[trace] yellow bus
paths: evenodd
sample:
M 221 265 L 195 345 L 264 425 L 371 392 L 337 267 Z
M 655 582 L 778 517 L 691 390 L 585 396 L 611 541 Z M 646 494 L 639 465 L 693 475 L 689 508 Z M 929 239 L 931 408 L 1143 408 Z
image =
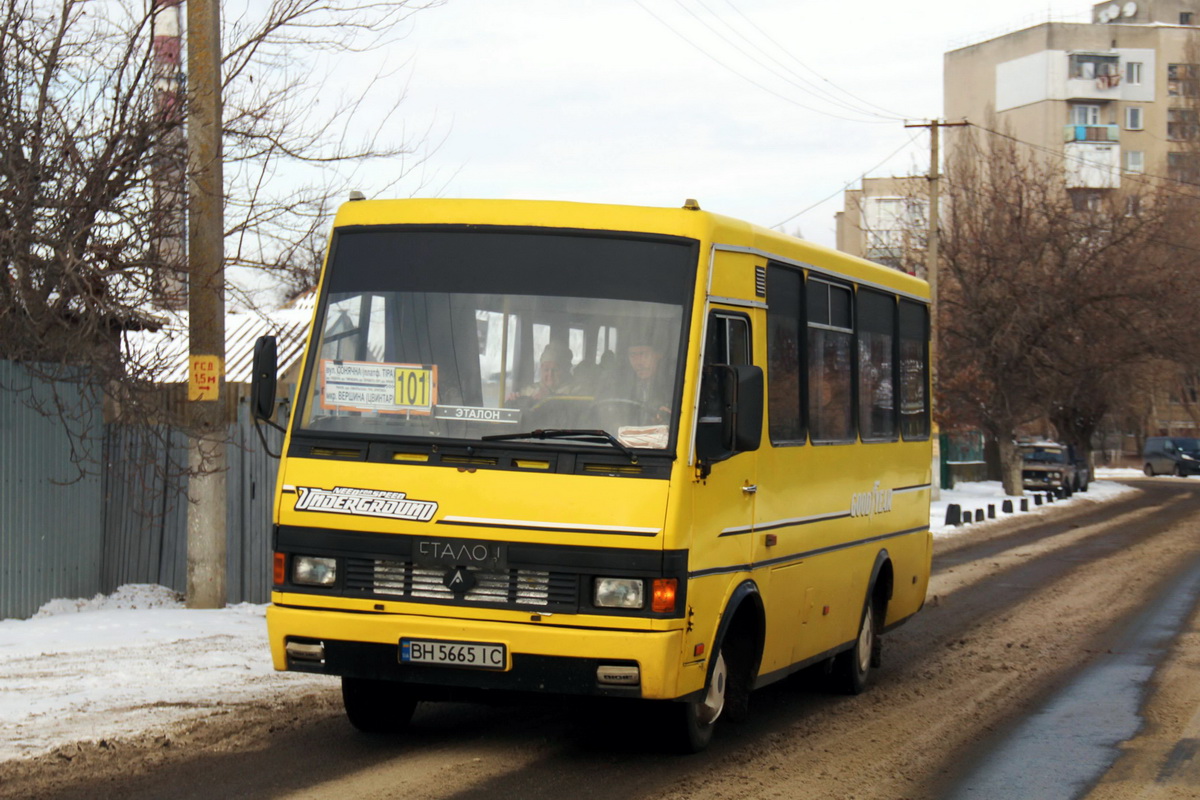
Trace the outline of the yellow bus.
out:
M 879 637 L 922 608 L 931 567 L 929 287 L 910 275 L 687 205 L 673 209 L 554 202 L 443 200 L 349 201 L 337 213 L 281 463 L 275 508 L 273 593 L 266 617 L 275 668 L 340 676 L 346 713 L 359 730 L 384 733 L 406 727 L 417 702 L 540 693 L 638 699 L 656 703 L 664 740 L 687 752 L 707 746 L 717 720 L 745 714 L 749 692 L 811 665 L 850 694 L 862 691 L 880 655 Z M 252 403 L 258 419 L 272 416 L 276 394 L 273 346 L 264 340 L 257 353 Z

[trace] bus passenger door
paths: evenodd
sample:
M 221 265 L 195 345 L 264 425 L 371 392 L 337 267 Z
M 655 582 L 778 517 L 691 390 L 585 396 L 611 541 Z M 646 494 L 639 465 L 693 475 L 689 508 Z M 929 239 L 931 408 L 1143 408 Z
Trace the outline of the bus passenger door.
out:
M 700 464 L 693 504 L 694 535 L 690 568 L 692 573 L 711 571 L 716 573 L 711 580 L 726 582 L 731 571 L 748 570 L 752 557 L 752 539 L 757 473 L 757 452 L 746 450 Z M 751 364 L 750 335 L 750 320 L 743 312 L 715 310 L 710 313 L 704 359 L 707 369 Z M 713 396 L 714 383 L 710 379 L 702 388 L 697 435 L 697 454 L 713 449 L 701 440 L 712 432 L 713 418 L 720 413 L 718 399 Z M 699 593 L 706 603 L 724 602 L 714 585 L 713 591 Z M 713 605 L 696 611 L 719 616 L 722 609 Z M 698 642 L 704 640 L 703 629 L 708 625 L 701 624 L 696 632 Z

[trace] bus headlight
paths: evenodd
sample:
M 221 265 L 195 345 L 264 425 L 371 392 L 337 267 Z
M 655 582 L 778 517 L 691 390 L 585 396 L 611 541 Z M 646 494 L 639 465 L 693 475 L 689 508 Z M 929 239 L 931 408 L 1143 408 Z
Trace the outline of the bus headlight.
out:
M 293 556 L 293 582 L 297 584 L 315 586 L 331 586 L 335 584 L 337 575 L 337 564 L 336 559 L 319 557 L 303 556 Z
M 596 578 L 594 586 L 594 603 L 595 607 L 634 609 L 640 609 L 644 607 L 644 582 L 640 579 L 606 578 Z

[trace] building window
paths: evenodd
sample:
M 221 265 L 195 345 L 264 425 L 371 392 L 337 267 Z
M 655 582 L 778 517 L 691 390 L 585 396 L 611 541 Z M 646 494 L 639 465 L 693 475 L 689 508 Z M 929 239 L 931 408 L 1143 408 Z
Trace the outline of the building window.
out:
M 1099 211 L 1102 203 L 1100 193 L 1094 190 L 1081 190 L 1078 189 L 1069 191 L 1074 211 L 1082 213 Z
M 1126 83 L 1130 85 L 1141 85 L 1142 81 L 1142 76 L 1143 62 L 1127 62 L 1125 65 L 1125 71 Z
M 1180 12 L 1180 25 L 1193 25 L 1193 12 Z
M 1100 105 L 1078 104 L 1074 104 L 1070 106 L 1070 123 L 1074 125 L 1093 126 L 1100 124 Z
M 1188 141 L 1196 139 L 1200 133 L 1197 109 L 1187 108 L 1168 109 L 1167 139 L 1174 141 Z
M 1198 95 L 1198 84 L 1197 79 L 1200 75 L 1200 65 L 1190 64 L 1169 64 L 1168 69 L 1168 95 L 1180 97 L 1194 97 Z
M 1125 108 L 1125 126 L 1127 130 L 1142 130 L 1144 125 L 1143 116 L 1143 108 L 1135 106 L 1130 106 Z
M 1200 184 L 1200 158 L 1197 154 L 1176 152 L 1168 154 L 1168 178 L 1181 183 L 1194 184 Z
M 1125 171 L 1132 173 L 1144 173 L 1144 153 L 1141 151 L 1125 151 Z

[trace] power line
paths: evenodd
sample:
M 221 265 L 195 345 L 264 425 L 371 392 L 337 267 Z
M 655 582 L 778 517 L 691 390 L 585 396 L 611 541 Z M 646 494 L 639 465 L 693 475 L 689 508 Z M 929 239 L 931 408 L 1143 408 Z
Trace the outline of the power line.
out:
M 782 94 L 772 89 L 721 60 L 702 46 L 693 41 L 657 14 L 649 9 L 641 0 L 633 0 L 635 4 L 652 17 L 676 36 L 722 68 L 760 89 L 785 102 L 816 114 L 845 121 L 872 124 L 889 124 L 895 120 L 888 119 L 857 119 L 836 114 L 826 110 L 810 106 Z
M 867 173 L 877 170 L 917 140 L 920 134 L 915 132 L 908 140 L 877 164 L 846 183 L 834 192 L 800 211 L 770 227 L 777 228 L 805 214 L 847 190 L 853 184 L 859 180 L 866 177 Z
M 779 67 L 779 70 L 764 62 L 753 52 L 749 52 L 736 42 L 731 40 L 718 28 L 691 9 L 681 0 L 675 0 L 676 4 L 716 36 L 754 64 L 801 91 L 811 95 L 816 99 L 832 103 L 849 112 L 894 121 L 900 118 L 890 112 L 881 115 L 879 111 L 857 106 L 838 97 L 801 75 L 767 51 L 760 43 L 753 41 L 743 33 L 723 19 L 702 0 L 695 0 L 710 16 L 752 49 L 757 50 L 764 56 Z M 786 53 L 785 49 L 774 40 L 767 36 L 767 40 Z
M 866 100 L 844 89 L 825 77 L 809 66 L 757 24 L 730 0 L 723 1 L 764 38 L 790 59 L 821 81 L 828 84 L 839 92 L 868 107 L 876 109 L 894 120 L 905 119 L 905 116 Z M 794 71 L 788 70 L 807 83 L 811 83 Z M 703 6 L 707 8 L 702 0 L 697 0 Z M 814 87 L 824 91 L 822 87 Z

